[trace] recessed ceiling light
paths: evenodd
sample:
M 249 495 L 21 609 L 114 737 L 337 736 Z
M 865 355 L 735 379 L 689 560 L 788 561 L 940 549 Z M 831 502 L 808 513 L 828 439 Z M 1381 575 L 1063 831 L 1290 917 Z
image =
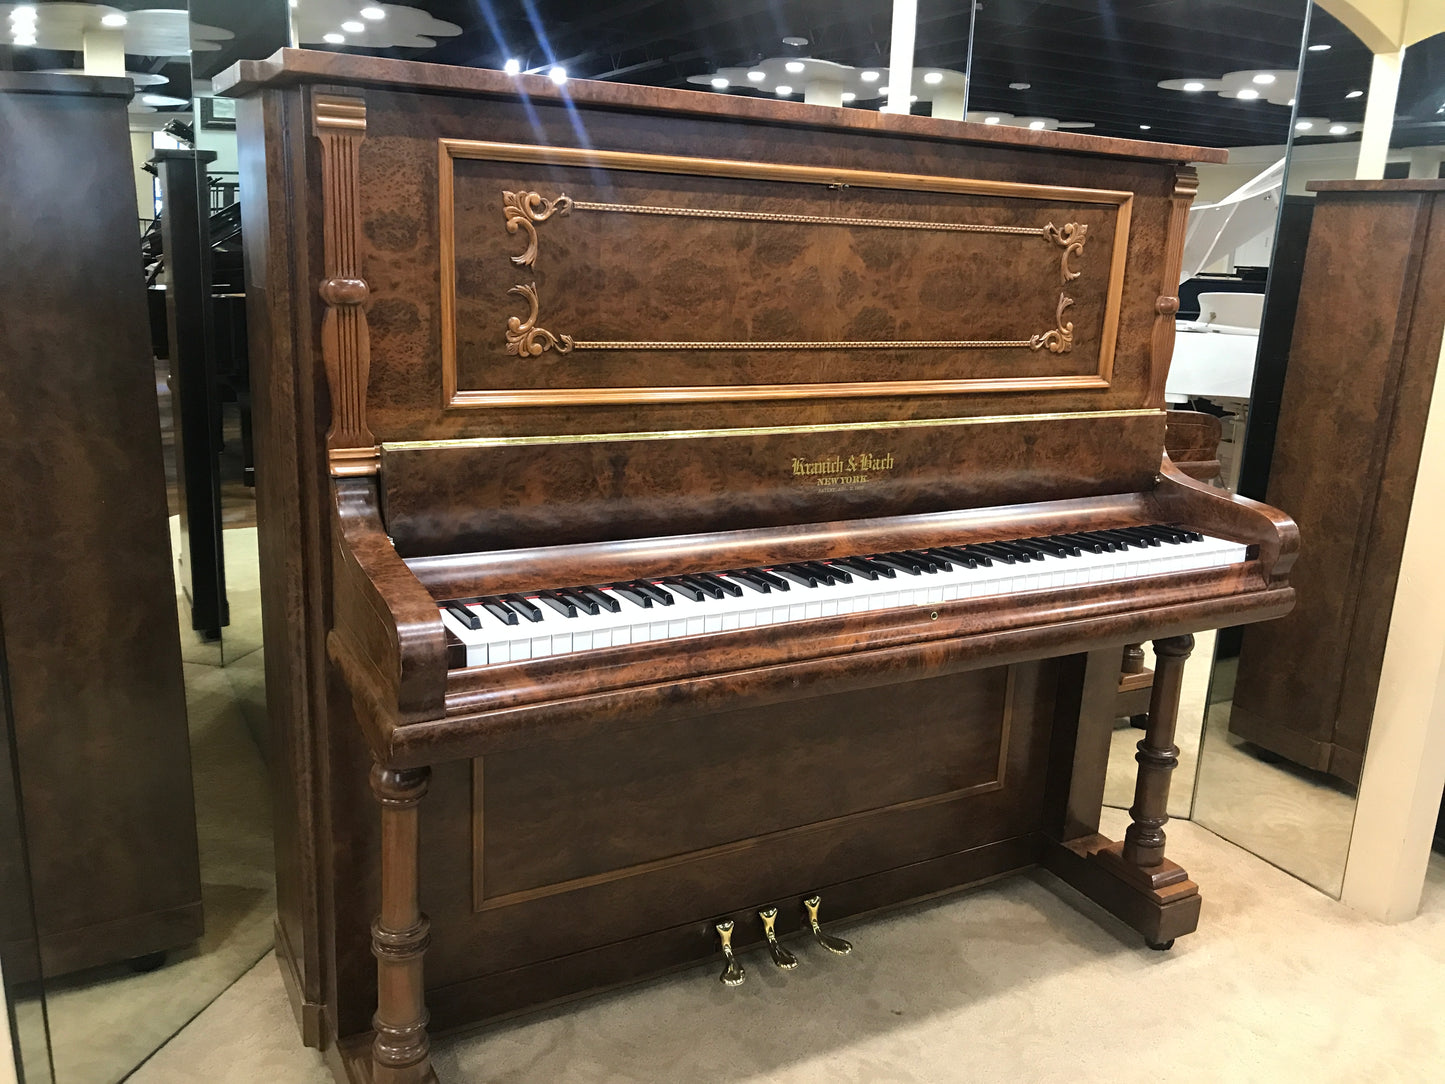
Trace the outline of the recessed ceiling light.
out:
M 757 69 L 748 71 L 747 77 L 750 81 L 757 82 L 763 81 L 766 77 L 766 73 Z
M 37 10 L 32 6 L 27 5 L 15 7 L 10 14 L 10 18 L 12 22 L 34 22 L 37 17 Z
M 995 125 L 1000 123 L 1001 117 L 994 115 L 985 116 L 984 123 L 987 125 Z
M 187 100 L 159 94 L 143 94 L 141 98 L 142 103 L 154 107 L 175 107 L 189 104 Z
M 568 79 L 568 74 L 565 68 L 559 65 L 553 65 L 547 74 L 554 84 L 560 86 L 566 83 Z
M 775 92 L 778 96 L 787 96 L 794 92 L 791 86 L 784 84 L 776 85 Z
M 504 65 L 504 71 L 508 74 L 515 75 L 521 73 L 521 66 L 520 61 L 516 58 L 509 58 Z
M 380 20 L 386 18 L 386 12 L 381 7 L 369 6 L 361 9 L 359 13 L 362 18 L 370 20 Z
M 931 85 L 935 85 L 940 84 L 944 78 L 943 72 L 932 71 L 924 74 L 924 83 Z
M 1152 130 L 1152 126 L 1148 124 L 1140 124 L 1139 127 L 1140 130 L 1146 130 L 1144 131 Z
M 919 101 L 919 97 L 916 95 L 910 95 L 910 103 L 916 103 Z
M 843 92 L 841 96 L 841 101 L 845 103 L 856 101 L 856 94 L 853 92 Z
M 809 45 L 809 38 L 798 36 L 786 36 L 781 39 L 783 44 L 796 47 L 802 47 Z
M 1345 96 L 1346 99 L 1356 99 L 1362 97 L 1364 93 L 1362 90 L 1350 90 Z
M 36 43 L 36 37 L 33 29 L 17 29 L 14 33 L 12 40 L 12 44 L 16 46 L 34 46 Z
M 875 70 L 865 70 L 860 73 L 860 78 L 865 82 L 876 82 L 880 77 L 880 73 Z
M 799 61 L 790 61 L 785 64 L 785 71 L 795 74 L 805 71 L 805 65 Z
M 1259 92 L 1252 88 L 1245 88 L 1238 91 L 1236 97 L 1241 100 L 1255 100 L 1259 98 Z
M 878 88 L 880 95 L 888 95 L 890 92 L 890 88 L 887 86 L 882 86 Z
M 1295 123 L 1295 130 L 1299 132 L 1308 131 L 1313 128 L 1313 124 L 1311 121 L 1303 120 Z
M 1324 43 L 1317 43 L 1309 46 L 1308 50 L 1312 52 L 1321 52 L 1331 50 L 1331 45 Z
M 125 26 L 127 22 L 127 18 L 124 14 L 117 12 L 114 12 L 103 15 L 100 21 L 103 27 L 116 28 Z
M 341 24 L 341 29 L 346 32 L 351 33 L 361 33 L 365 31 L 365 27 L 362 22 L 355 20 L 349 20 Z
M 1028 125 L 1029 130 L 1043 130 L 1046 126 L 1045 122 L 1041 120 L 1033 120 Z
M 1015 90 L 1027 90 L 1031 88 L 1031 84 L 1027 82 L 1013 82 L 1009 84 L 1009 88 Z
M 1205 90 L 1205 83 L 1198 81 L 1191 81 L 1183 84 L 1182 91 L 1193 93 Z
M 1259 85 L 1269 85 L 1276 82 L 1276 76 L 1270 73 L 1261 73 L 1253 76 L 1252 83 Z
M 713 88 L 720 90 L 729 88 L 731 82 L 726 78 L 718 76 L 711 79 L 710 83 Z
M 323 35 L 323 42 L 330 44 L 344 44 L 346 40 L 344 35 L 340 33 L 332 32 Z
M 1286 103 L 1287 107 L 1293 108 L 1296 104 L 1296 98 L 1292 98 Z
M 1347 134 L 1348 130 L 1347 126 L 1343 124 L 1334 124 L 1329 129 L 1329 134 L 1337 136 Z

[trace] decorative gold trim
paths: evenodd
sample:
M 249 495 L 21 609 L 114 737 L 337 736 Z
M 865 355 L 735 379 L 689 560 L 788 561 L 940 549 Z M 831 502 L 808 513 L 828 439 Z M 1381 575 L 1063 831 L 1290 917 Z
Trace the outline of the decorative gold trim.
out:
M 1020 340 L 734 340 L 712 341 L 686 340 L 579 340 L 534 327 L 540 314 L 536 282 L 510 288 L 508 292 L 525 297 L 531 306 L 527 320 L 510 316 L 505 335 L 508 355 L 537 356 L 555 346 L 561 354 L 579 350 L 852 350 L 1024 348 L 1036 351 L 1046 347 L 1054 354 L 1069 352 L 1073 346 L 1073 324 L 1063 324 L 1062 311 L 1074 301 L 1061 295 L 1057 328 Z M 613 204 L 576 201 L 562 193 L 551 201 L 535 192 L 520 194 L 504 190 L 504 213 L 509 233 L 524 228 L 531 239 L 525 253 L 510 258 L 519 265 L 533 266 L 538 252 L 534 222 L 544 221 L 555 212 L 565 216 L 571 209 L 650 214 L 711 219 L 735 219 L 821 225 L 839 225 L 972 232 L 1043 237 L 1065 248 L 1061 257 L 1062 279 L 1065 284 L 1083 273 L 1069 267 L 1069 256 L 1081 253 L 1087 236 L 1087 224 L 1067 223 L 1060 229 L 1051 222 L 1042 227 L 1015 227 L 908 220 L 873 219 L 631 204 Z
M 679 854 L 503 894 L 489 899 L 484 895 L 482 877 L 478 869 L 485 849 L 483 791 L 484 759 L 479 757 L 472 760 L 473 911 L 487 911 L 717 858 L 751 849 L 762 844 L 782 841 L 865 821 L 869 818 L 926 808 L 1004 789 L 1017 695 L 1016 666 L 1007 666 L 998 727 L 999 754 L 994 779 L 868 809 L 859 810 L 741 840 L 722 843 Z
M 729 428 L 463 438 L 383 442 L 383 452 L 401 451 L 626 442 L 807 434 L 1014 423 L 1039 424 L 1066 421 L 1145 417 L 1164 418 L 1163 409 L 1135 408 L 1129 409 L 891 420 Z
M 534 223 L 547 221 L 554 213 L 567 216 L 574 202 L 564 194 L 549 202 L 537 192 L 518 193 L 503 191 L 504 214 L 507 231 L 514 234 L 520 229 L 525 230 L 528 237 L 528 247 L 522 254 L 511 256 L 512 262 L 520 266 L 533 266 L 538 252 L 538 238 Z
M 539 311 L 538 295 L 535 283 L 510 287 L 507 293 L 522 296 L 529 303 L 529 314 L 525 320 L 516 316 L 508 317 L 506 336 L 507 343 L 506 352 L 510 355 L 537 356 L 554 347 L 562 354 L 570 353 L 575 344 L 569 335 L 555 335 L 548 330 L 536 327 Z
M 906 395 L 910 396 L 1104 389 L 1110 386 L 1121 304 L 1133 195 L 1127 191 L 747 161 L 443 138 L 438 140 L 443 406 L 458 408 L 819 399 Z M 454 162 L 456 158 L 671 174 L 767 180 L 809 184 L 982 195 L 1117 207 L 1097 373 L 1040 377 L 999 377 L 877 382 L 838 382 L 778 385 L 733 385 L 554 389 L 461 389 L 458 385 L 456 337 Z M 617 343 L 616 349 L 681 348 L 695 344 Z M 1006 346 L 1046 348 L 1053 332 L 1044 332 L 1037 347 L 1033 339 L 1000 342 Z M 1069 261 L 1076 238 L 1070 238 L 1061 255 L 1061 276 L 1074 273 Z M 1061 325 L 1056 330 L 1059 345 L 1072 330 Z M 800 348 L 788 342 L 771 349 Z M 744 349 L 755 344 L 729 345 L 725 348 Z M 572 339 L 572 349 L 579 349 L 583 340 Z M 590 349 L 605 348 L 589 340 Z M 525 321 L 516 317 L 519 332 Z M 559 345 L 565 336 L 552 335 Z
M 317 290 L 325 306 L 321 328 L 321 349 L 330 397 L 331 423 L 326 435 L 329 470 L 334 477 L 374 474 L 379 468 L 379 448 L 367 422 L 366 402 L 370 361 L 368 324 L 365 309 L 370 287 L 360 273 L 359 148 L 366 131 L 366 106 L 363 98 L 318 94 L 312 98 L 313 133 L 321 144 L 320 156 L 324 278 Z

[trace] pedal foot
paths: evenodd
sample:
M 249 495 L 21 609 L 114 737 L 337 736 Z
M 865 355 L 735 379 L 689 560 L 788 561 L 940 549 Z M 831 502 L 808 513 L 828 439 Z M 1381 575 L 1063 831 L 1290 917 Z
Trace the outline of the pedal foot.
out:
M 820 896 L 816 895 L 803 901 L 803 907 L 807 915 L 808 921 L 813 934 L 818 943 L 830 952 L 840 955 L 849 954 L 852 950 L 852 944 L 847 940 L 828 934 L 821 929 L 818 917 L 818 912 L 821 901 Z
M 798 966 L 798 959 L 778 942 L 775 930 L 775 924 L 778 912 L 776 907 L 760 911 L 759 916 L 763 923 L 765 936 L 768 950 L 774 964 L 782 970 L 792 970 Z
M 720 981 L 725 985 L 732 987 L 740 986 L 745 980 L 746 974 L 744 969 L 736 958 L 731 942 L 734 924 L 730 919 L 716 924 L 715 928 L 720 940 L 721 948 L 726 961 L 725 971 L 720 975 Z

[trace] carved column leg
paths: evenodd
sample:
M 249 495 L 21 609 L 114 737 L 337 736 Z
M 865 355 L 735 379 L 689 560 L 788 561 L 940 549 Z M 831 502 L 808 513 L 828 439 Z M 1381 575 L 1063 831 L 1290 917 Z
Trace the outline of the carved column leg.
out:
M 378 961 L 378 1007 L 373 1019 L 372 1077 L 375 1084 L 427 1084 L 436 1080 L 429 1058 L 428 1017 L 424 999 L 423 958 L 429 943 L 429 921 L 419 910 L 419 844 L 418 803 L 426 792 L 431 771 L 427 768 L 396 770 L 375 765 L 371 774 L 372 789 L 381 806 L 381 908 L 372 928 L 373 953 Z
M 1122 853 L 1124 861 L 1146 872 L 1163 864 L 1170 778 L 1178 762 L 1178 750 L 1173 741 L 1175 733 L 1184 665 L 1192 650 L 1194 637 L 1188 635 L 1155 641 L 1156 669 L 1151 694 L 1148 726 L 1145 736 L 1138 744 L 1136 758 L 1139 765 L 1134 803 L 1129 811 L 1133 823 L 1127 828 Z

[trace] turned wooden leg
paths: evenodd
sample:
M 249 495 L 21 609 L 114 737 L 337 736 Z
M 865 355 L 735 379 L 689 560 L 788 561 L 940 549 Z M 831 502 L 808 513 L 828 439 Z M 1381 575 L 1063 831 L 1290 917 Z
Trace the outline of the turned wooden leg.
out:
M 1184 665 L 1192 650 L 1194 637 L 1187 635 L 1154 641 L 1156 668 L 1151 694 L 1147 731 L 1137 747 L 1136 759 L 1139 765 L 1134 803 L 1129 811 L 1132 821 L 1126 832 L 1122 853 L 1123 861 L 1146 870 L 1164 863 L 1165 834 L 1162 828 L 1168 819 L 1167 808 L 1171 775 L 1178 763 L 1178 750 L 1173 741 L 1175 733 Z
M 429 921 L 419 910 L 419 841 L 418 804 L 428 788 L 430 768 L 391 769 L 376 765 L 371 772 L 372 789 L 381 806 L 381 910 L 372 927 L 372 945 L 378 968 L 378 1004 L 373 1020 L 372 1072 L 374 1084 L 425 1084 L 436 1080 L 429 1058 L 428 1015 L 424 999 L 423 958 L 429 943 Z
M 1121 665 L 1121 674 L 1135 674 L 1140 673 L 1144 670 L 1145 654 L 1142 644 L 1134 643 L 1125 646 L 1123 653 Z

